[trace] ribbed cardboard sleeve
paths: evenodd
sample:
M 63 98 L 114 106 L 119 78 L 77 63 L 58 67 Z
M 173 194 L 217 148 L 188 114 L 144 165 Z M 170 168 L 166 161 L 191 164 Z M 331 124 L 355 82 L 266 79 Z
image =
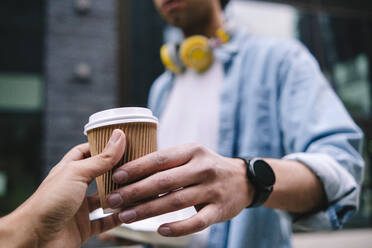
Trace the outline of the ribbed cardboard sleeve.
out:
M 126 136 L 126 145 L 124 155 L 118 164 L 110 171 L 96 178 L 97 187 L 101 205 L 105 213 L 117 212 L 114 210 L 107 207 L 106 202 L 107 196 L 113 191 L 122 186 L 115 183 L 112 180 L 113 170 L 129 161 L 134 160 L 140 157 L 153 152 L 157 150 L 157 124 L 149 122 L 131 122 L 127 123 L 105 126 L 93 129 L 87 132 L 88 140 L 90 147 L 91 155 L 93 156 L 102 152 L 109 140 L 114 130 L 119 129 L 123 130 Z

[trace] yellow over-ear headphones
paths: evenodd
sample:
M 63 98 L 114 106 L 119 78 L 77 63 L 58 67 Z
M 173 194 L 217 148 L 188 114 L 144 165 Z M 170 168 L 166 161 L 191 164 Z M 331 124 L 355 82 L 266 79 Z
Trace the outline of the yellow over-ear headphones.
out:
M 216 38 L 207 39 L 207 37 L 200 35 L 195 35 L 187 38 L 180 44 L 166 44 L 161 47 L 160 53 L 161 59 L 163 63 L 166 68 L 174 73 L 178 74 L 183 72 L 186 67 L 193 69 L 199 72 L 204 72 L 209 68 L 213 61 L 213 48 L 222 43 L 226 43 L 230 40 L 230 36 L 228 32 L 223 28 L 219 28 L 216 33 Z

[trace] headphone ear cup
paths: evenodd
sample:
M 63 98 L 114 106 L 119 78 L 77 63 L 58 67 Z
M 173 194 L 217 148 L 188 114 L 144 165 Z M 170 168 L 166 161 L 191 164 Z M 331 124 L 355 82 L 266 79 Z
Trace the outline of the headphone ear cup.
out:
M 182 63 L 178 57 L 178 52 L 177 45 L 173 44 L 166 44 L 161 47 L 160 52 L 161 61 L 166 68 L 176 74 L 182 73 L 184 71 L 184 67 Z
M 208 38 L 200 35 L 196 35 L 190 37 L 183 41 L 180 47 L 180 52 L 179 50 L 180 57 L 184 65 L 195 70 L 200 72 L 204 71 L 209 68 L 212 63 L 213 59 L 213 55 L 212 50 L 209 45 L 209 41 Z

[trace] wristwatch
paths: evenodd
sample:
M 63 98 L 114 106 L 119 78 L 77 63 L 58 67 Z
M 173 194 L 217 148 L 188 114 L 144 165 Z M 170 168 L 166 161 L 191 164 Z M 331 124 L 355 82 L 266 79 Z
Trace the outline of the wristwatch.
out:
M 255 189 L 255 193 L 251 204 L 246 208 L 256 207 L 260 206 L 265 203 L 272 191 L 276 180 L 274 172 L 269 164 L 263 160 L 259 158 L 250 159 L 250 160 L 243 158 L 239 158 L 243 160 L 246 166 L 246 174 L 247 178 L 252 184 Z

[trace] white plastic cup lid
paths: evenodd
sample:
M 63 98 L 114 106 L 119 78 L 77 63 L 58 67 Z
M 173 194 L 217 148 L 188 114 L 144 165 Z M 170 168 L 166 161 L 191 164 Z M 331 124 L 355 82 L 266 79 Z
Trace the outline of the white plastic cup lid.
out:
M 136 122 L 149 122 L 153 123 L 158 124 L 158 119 L 155 117 L 150 109 L 137 107 L 125 107 L 123 108 L 118 108 L 110 109 L 98 112 L 94 114 L 89 117 L 89 122 L 85 125 L 84 129 L 84 133 L 86 136 L 88 131 L 99 127 L 112 125 L 125 123 Z

